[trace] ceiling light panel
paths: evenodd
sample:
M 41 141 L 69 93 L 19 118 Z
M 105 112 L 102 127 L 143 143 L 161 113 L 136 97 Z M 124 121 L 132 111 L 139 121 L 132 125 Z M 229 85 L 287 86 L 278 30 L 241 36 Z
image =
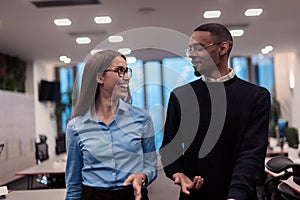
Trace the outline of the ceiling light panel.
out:
M 59 60 L 63 62 L 63 61 L 67 59 L 69 57 L 62 55 L 64 56 L 61 56 L 60 55 Z
M 134 57 L 126 57 L 127 62 L 128 64 L 132 64 L 136 62 L 138 60 Z
M 63 62 L 67 64 L 71 63 L 71 58 L 68 58 L 63 61 Z
M 53 21 L 55 25 L 60 26 L 70 26 L 72 23 L 70 19 L 66 18 L 62 18 L 58 19 L 54 19 L 54 21 Z
M 257 9 L 247 9 L 244 13 L 245 16 L 258 16 L 262 14 L 263 10 L 264 9 L 259 8 Z
M 59 60 L 62 62 L 67 63 L 65 64 L 71 63 L 71 58 L 68 57 L 64 55 L 63 55 L 59 57 Z
M 103 51 L 102 49 L 94 49 L 90 51 L 90 54 L 93 55 L 98 52 Z
M 235 29 L 237 30 L 230 30 L 231 35 L 234 37 L 238 37 L 243 35 L 244 34 L 244 30 L 240 29 Z
M 108 38 L 109 42 L 113 43 L 122 42 L 123 41 L 123 37 L 121 36 L 109 36 Z
M 221 15 L 221 11 L 219 10 L 216 10 L 212 11 L 205 11 L 203 15 L 204 18 L 219 18 Z
M 77 37 L 76 39 L 76 43 L 79 44 L 90 44 L 91 43 L 91 39 L 88 37 Z
M 110 16 L 96 16 L 98 17 L 94 17 L 94 20 L 96 24 L 108 24 L 112 22 L 112 20 Z
M 119 51 L 117 52 L 119 52 L 124 55 L 129 55 L 131 53 L 131 49 L 129 48 L 121 48 L 117 50 Z
M 267 49 L 263 48 L 262 50 L 261 48 L 261 53 L 264 54 L 268 54 L 269 52 Z
M 264 48 L 269 51 L 273 51 L 273 46 L 269 45 Z

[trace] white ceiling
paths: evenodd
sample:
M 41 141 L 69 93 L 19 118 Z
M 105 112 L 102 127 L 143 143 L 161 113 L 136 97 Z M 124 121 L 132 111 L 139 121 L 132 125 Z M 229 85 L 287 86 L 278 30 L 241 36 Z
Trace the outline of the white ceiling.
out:
M 300 0 L 199 0 L 98 0 L 102 3 L 95 5 L 69 6 L 59 7 L 38 8 L 32 4 L 30 0 L 0 0 L 0 52 L 21 58 L 27 61 L 42 60 L 53 62 L 58 62 L 59 55 L 66 55 L 71 58 L 73 62 L 80 62 L 87 56 L 90 51 L 109 36 L 136 28 L 149 27 L 157 27 L 164 32 L 153 37 L 150 29 L 143 28 L 145 35 L 144 39 L 151 43 L 160 43 L 167 39 L 180 48 L 184 49 L 187 45 L 174 36 L 175 32 L 187 37 L 196 26 L 208 22 L 217 22 L 229 25 L 248 25 L 243 36 L 234 38 L 234 47 L 232 55 L 245 55 L 258 54 L 265 45 L 273 45 L 275 52 L 299 51 L 300 47 L 299 35 L 300 31 L 299 21 L 300 17 Z M 75 36 L 70 35 L 71 32 L 92 37 L 92 43 L 87 45 L 79 45 L 75 43 Z M 222 13 L 221 18 L 214 20 L 209 20 L 202 17 L 204 11 L 220 9 Z M 257 17 L 245 17 L 243 13 L 247 8 L 262 8 L 264 11 L 262 15 Z M 52 21 L 56 18 L 68 18 L 72 20 L 72 25 L 67 27 L 56 27 Z M 112 19 L 112 24 L 95 24 L 93 18 L 100 15 L 109 15 Z M 161 57 L 156 53 L 152 54 L 149 50 L 144 59 L 153 59 Z M 145 13 L 138 10 L 145 7 L 156 9 L 151 13 Z M 125 44 L 129 46 L 135 42 L 134 38 L 130 43 Z M 173 46 L 168 50 L 172 52 Z M 167 46 L 163 51 L 168 51 Z

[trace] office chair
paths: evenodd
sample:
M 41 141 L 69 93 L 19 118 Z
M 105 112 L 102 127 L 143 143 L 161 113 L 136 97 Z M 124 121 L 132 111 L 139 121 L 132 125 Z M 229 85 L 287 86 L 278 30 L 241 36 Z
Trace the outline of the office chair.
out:
M 38 143 L 36 140 L 35 145 L 35 153 L 36 163 L 38 164 L 44 161 L 49 159 L 48 146 L 47 142 L 46 144 L 47 136 L 43 135 L 39 135 L 39 139 Z
M 47 141 L 47 136 L 45 135 L 39 135 L 39 136 L 38 140 L 35 140 L 35 154 L 36 164 L 40 164 L 45 161 L 49 159 L 48 145 L 46 141 Z M 37 175 L 36 181 L 39 183 L 41 183 L 44 185 L 48 186 L 49 182 L 48 177 L 45 175 Z
M 56 155 L 58 155 L 66 152 L 66 147 L 65 138 L 65 134 L 61 135 L 60 135 L 56 137 L 56 148 L 55 146 Z
M 274 183 L 278 184 L 277 188 L 280 193 L 281 197 L 286 200 L 300 200 L 300 196 L 299 193 L 295 192 L 289 185 L 283 182 L 279 183 L 278 181 L 282 180 L 286 180 L 292 176 L 293 177 L 293 181 L 300 186 L 300 179 L 297 177 L 300 177 L 300 164 L 295 163 L 290 159 L 288 157 L 282 156 L 278 156 L 271 158 L 266 164 L 266 168 L 272 172 L 277 173 L 281 174 L 280 175 L 272 177 L 272 178 L 265 182 L 265 191 L 266 197 L 265 199 L 269 200 L 271 199 L 270 188 L 270 183 Z
M 37 182 L 47 186 L 49 188 L 64 188 L 65 186 L 65 181 L 64 174 L 45 174 L 43 175 L 38 175 L 38 177 L 36 179 Z M 36 141 L 35 145 L 36 149 L 36 160 L 37 164 L 39 164 L 49 159 L 48 147 L 47 140 L 47 136 L 43 135 L 39 135 L 39 141 Z

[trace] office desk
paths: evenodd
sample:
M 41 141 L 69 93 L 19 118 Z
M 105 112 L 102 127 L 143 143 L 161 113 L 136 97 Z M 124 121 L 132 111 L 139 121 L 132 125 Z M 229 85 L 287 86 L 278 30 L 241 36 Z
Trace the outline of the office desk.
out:
M 45 190 L 21 190 L 11 191 L 8 195 L 7 193 L 6 198 L 5 200 L 34 200 L 38 199 L 47 200 L 63 200 L 65 199 L 66 189 L 47 189 Z
M 42 163 L 18 172 L 14 175 L 19 176 L 27 176 L 28 178 L 28 189 L 32 189 L 34 175 L 42 175 L 47 174 L 45 175 L 54 174 L 64 174 L 65 172 L 66 158 L 66 154 L 62 154 L 56 157 L 43 162 Z

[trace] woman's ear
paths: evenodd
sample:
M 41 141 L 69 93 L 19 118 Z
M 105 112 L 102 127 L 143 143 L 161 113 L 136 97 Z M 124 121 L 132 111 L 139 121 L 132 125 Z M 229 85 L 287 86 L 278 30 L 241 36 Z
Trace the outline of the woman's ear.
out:
M 98 74 L 97 73 L 96 80 L 99 84 L 103 84 L 103 80 L 104 82 L 103 78 L 104 79 L 102 75 Z

